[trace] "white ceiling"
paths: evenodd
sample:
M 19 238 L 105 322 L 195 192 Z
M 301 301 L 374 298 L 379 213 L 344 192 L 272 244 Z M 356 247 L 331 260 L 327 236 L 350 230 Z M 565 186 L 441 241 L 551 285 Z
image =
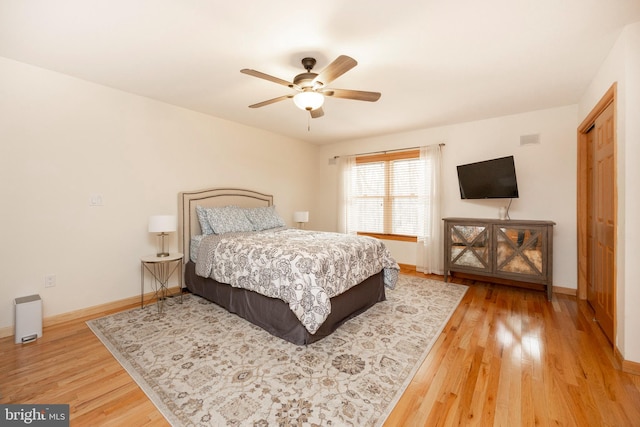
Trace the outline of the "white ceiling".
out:
M 640 0 L 397 0 L 393 1 L 351 0 L 297 1 L 283 0 L 0 0 L 0 56 L 2 56 L 240 123 L 319 144 L 461 122 L 576 103 L 626 24 L 640 21 Z M 324 104 L 325 117 L 312 120 L 289 100 L 251 110 L 248 105 L 292 92 L 287 87 L 239 73 L 241 68 L 252 68 L 289 81 L 303 69 L 299 61 L 305 56 L 314 56 L 318 62 L 314 71 L 320 71 L 341 53 L 355 58 L 360 64 L 333 82 L 331 87 L 382 92 L 382 98 L 376 103 L 330 98 Z

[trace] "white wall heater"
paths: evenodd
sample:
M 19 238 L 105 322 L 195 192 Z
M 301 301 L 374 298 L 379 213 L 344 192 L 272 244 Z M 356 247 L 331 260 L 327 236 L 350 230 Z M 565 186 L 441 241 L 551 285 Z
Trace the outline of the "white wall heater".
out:
M 25 343 L 33 341 L 42 336 L 42 300 L 38 294 L 17 298 L 14 300 L 15 312 L 15 343 Z

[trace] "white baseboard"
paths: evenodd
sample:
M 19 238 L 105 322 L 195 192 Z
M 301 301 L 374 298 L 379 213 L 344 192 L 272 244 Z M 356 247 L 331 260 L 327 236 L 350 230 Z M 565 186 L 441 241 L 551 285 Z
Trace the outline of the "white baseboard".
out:
M 134 307 L 140 304 L 140 296 L 135 296 L 120 300 L 94 306 L 69 312 L 43 318 L 43 328 L 52 326 L 86 317 L 97 317 L 108 311 L 117 311 Z M 2 338 L 15 335 L 14 324 L 6 327 L 0 328 L 0 338 Z M 144 295 L 145 304 L 147 301 L 151 302 L 155 293 L 151 292 Z M 178 293 L 178 286 L 169 289 L 172 294 Z

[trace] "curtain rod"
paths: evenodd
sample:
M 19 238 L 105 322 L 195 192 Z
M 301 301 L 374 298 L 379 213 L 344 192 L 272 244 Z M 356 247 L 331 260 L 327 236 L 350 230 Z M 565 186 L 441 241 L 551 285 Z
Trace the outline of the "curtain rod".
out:
M 422 148 L 419 146 L 415 147 L 411 147 L 396 149 L 385 150 L 353 154 L 348 156 L 359 156 L 377 154 L 384 154 L 392 152 L 403 151 L 404 151 Z M 440 147 L 443 147 L 447 144 L 443 143 L 436 144 Z M 337 159 L 344 156 L 335 156 L 332 158 Z M 433 145 L 437 145 L 435 144 L 430 144 Z

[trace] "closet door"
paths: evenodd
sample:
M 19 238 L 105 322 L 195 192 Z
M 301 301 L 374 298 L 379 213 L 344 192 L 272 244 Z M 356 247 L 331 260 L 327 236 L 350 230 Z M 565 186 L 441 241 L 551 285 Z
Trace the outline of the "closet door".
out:
M 611 342 L 614 343 L 615 291 L 615 245 L 616 197 L 615 178 L 616 174 L 615 165 L 615 132 L 614 107 L 612 102 L 596 119 L 595 124 L 588 134 L 589 147 L 590 151 L 588 157 L 590 163 L 589 167 L 588 192 L 589 196 L 588 259 L 587 298 L 594 310 L 596 319 Z

